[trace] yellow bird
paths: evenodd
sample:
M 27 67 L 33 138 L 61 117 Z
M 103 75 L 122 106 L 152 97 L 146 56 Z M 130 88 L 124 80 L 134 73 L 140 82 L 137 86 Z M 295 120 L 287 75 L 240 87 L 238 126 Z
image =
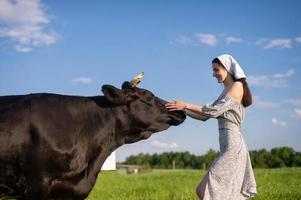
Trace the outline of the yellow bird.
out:
M 144 72 L 142 72 L 136 76 L 132 79 L 130 83 L 131 83 L 132 87 L 135 87 L 139 82 L 140 84 L 140 82 L 144 75 Z

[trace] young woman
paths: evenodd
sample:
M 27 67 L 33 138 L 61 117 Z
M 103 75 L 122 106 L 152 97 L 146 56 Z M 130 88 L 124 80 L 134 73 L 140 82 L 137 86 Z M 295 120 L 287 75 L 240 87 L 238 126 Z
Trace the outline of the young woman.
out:
M 235 200 L 248 199 L 256 195 L 256 184 L 248 151 L 245 143 L 240 131 L 241 126 L 244 119 L 245 107 L 252 105 L 252 97 L 246 81 L 246 77 L 241 67 L 231 55 L 224 54 L 213 59 L 212 64 L 213 76 L 217 78 L 218 83 L 222 83 L 224 87 L 223 91 L 217 99 L 210 105 L 201 106 L 177 100 L 166 104 L 165 107 L 171 111 L 182 110 L 190 117 L 200 120 L 205 121 L 209 118 L 216 118 L 218 122 L 220 150 L 220 155 L 213 163 L 206 174 L 196 188 L 196 192 L 199 198 L 205 200 Z

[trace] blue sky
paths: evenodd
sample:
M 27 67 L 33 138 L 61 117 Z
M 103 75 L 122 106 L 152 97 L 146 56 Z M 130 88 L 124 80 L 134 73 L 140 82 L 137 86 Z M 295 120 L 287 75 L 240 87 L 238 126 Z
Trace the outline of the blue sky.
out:
M 271 148 L 278 146 L 290 146 L 301 152 L 301 70 L 301 1 L 293 1 L 161 1 L 78 1 L 0 0 L 0 95 L 11 95 L 44 92 L 88 96 L 101 94 L 101 84 L 111 84 L 119 87 L 124 82 L 144 70 L 145 76 L 139 87 L 150 90 L 158 96 L 167 100 L 180 99 L 185 101 L 202 105 L 213 101 L 223 89 L 212 76 L 211 67 L 211 59 L 223 53 L 232 54 L 244 69 L 254 98 L 254 104 L 247 109 L 242 131 L 250 149 Z M 126 156 L 140 152 L 189 151 L 196 154 L 204 154 L 209 148 L 218 149 L 218 138 L 217 121 L 213 119 L 203 122 L 188 118 L 182 125 L 154 135 L 150 139 L 133 144 L 122 146 L 117 152 L 117 160 L 122 161 Z

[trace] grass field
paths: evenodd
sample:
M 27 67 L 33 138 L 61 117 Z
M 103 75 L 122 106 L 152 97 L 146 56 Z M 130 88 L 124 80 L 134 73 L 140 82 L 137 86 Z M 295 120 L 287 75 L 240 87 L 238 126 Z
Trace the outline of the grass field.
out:
M 196 185 L 204 174 L 206 172 L 202 170 L 154 170 L 152 171 L 136 175 L 134 174 L 128 175 L 124 172 L 116 171 L 106 171 L 99 174 L 98 179 L 95 186 L 87 199 L 92 200 L 98 199 L 103 200 L 198 200 L 194 192 Z M 254 171 L 257 184 L 257 190 L 258 194 L 254 200 L 301 200 L 301 168 L 280 168 L 278 169 L 255 169 Z

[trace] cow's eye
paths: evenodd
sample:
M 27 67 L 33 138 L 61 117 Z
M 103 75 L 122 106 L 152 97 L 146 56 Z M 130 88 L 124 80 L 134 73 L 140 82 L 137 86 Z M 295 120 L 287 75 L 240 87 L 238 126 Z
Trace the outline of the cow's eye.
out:
M 146 98 L 146 101 L 152 101 L 153 97 L 151 96 L 150 96 Z

